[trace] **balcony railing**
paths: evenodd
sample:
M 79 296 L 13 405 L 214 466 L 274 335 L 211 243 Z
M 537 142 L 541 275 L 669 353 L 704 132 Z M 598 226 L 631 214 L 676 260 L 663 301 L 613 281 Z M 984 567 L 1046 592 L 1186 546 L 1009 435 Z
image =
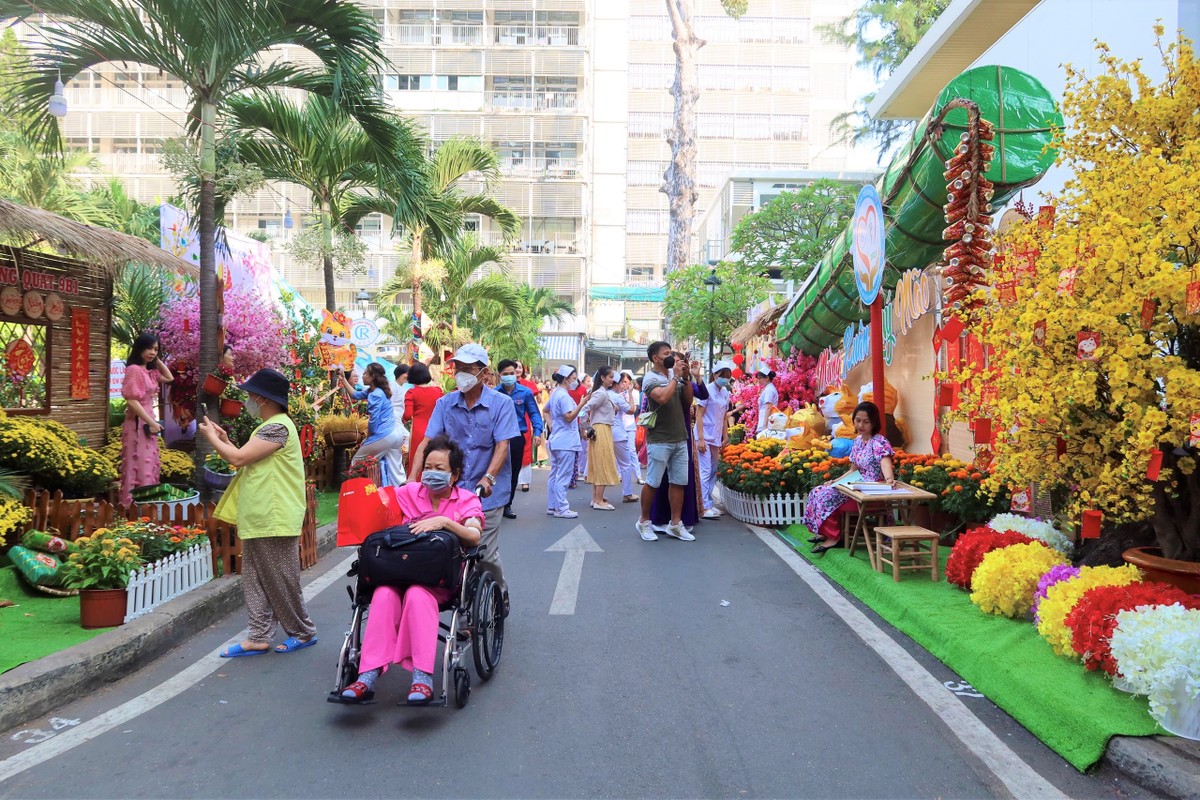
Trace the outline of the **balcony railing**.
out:
M 505 159 L 502 155 L 501 166 L 501 172 L 505 177 L 573 178 L 577 176 L 577 160 L 573 158 L 543 158 Z
M 502 46 L 579 46 L 579 27 L 571 25 L 517 24 L 485 25 L 460 22 L 435 22 L 430 21 L 380 25 L 385 43 L 396 45 L 482 46 L 486 43 Z
M 512 253 L 538 255 L 578 255 L 578 235 L 573 232 L 563 234 L 544 234 L 532 237 L 526 236 L 507 243 L 508 251 Z M 505 245 L 503 237 L 499 232 L 485 231 L 477 234 L 481 243 L 493 246 L 500 246 Z
M 505 89 L 507 90 L 494 90 L 486 92 L 487 103 L 494 109 L 502 109 L 548 111 L 574 111 L 577 106 L 578 93 L 574 91 L 565 91 L 543 90 L 538 91 Z

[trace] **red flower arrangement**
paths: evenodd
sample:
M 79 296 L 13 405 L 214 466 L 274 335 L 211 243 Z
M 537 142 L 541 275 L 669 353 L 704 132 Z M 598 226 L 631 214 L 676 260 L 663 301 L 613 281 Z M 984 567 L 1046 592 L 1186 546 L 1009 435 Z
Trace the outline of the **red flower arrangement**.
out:
M 967 531 L 958 538 L 951 551 L 946 564 L 946 576 L 948 581 L 964 589 L 971 590 L 973 574 L 985 555 L 991 551 L 1017 544 L 1030 543 L 1036 540 L 1021 534 L 1009 531 L 1000 533 L 984 525 Z
M 1117 626 L 1117 615 L 1120 611 L 1131 610 L 1140 606 L 1150 606 L 1178 604 L 1188 609 L 1200 609 L 1200 597 L 1195 597 L 1170 584 L 1158 582 L 1146 582 L 1117 586 L 1098 586 L 1088 590 L 1067 615 L 1065 623 L 1072 633 L 1072 648 L 1081 655 L 1088 670 L 1102 669 L 1110 675 L 1116 675 L 1117 665 L 1110 648 L 1111 638 Z

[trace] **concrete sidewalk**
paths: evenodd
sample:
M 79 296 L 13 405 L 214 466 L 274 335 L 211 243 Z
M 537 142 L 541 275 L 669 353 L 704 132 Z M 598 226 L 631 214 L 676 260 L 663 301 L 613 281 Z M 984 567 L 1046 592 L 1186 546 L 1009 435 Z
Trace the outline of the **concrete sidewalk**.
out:
M 242 606 L 241 575 L 220 577 L 135 620 L 75 646 L 19 666 L 0 675 L 0 731 L 7 730 L 43 716 L 60 706 L 105 685 L 125 677 Z M 336 547 L 336 523 L 330 523 L 318 529 L 318 555 L 324 555 Z

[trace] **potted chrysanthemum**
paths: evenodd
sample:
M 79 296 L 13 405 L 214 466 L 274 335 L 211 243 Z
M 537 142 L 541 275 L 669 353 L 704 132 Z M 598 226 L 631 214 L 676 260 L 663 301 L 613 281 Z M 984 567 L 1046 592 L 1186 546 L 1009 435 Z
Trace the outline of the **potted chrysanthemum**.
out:
M 64 586 L 80 589 L 80 615 L 82 627 L 88 629 L 111 627 L 123 625 L 126 609 L 126 589 L 130 573 L 142 565 L 140 549 L 132 540 L 116 531 L 100 528 L 92 534 L 75 540 L 76 549 L 69 557 L 64 566 Z

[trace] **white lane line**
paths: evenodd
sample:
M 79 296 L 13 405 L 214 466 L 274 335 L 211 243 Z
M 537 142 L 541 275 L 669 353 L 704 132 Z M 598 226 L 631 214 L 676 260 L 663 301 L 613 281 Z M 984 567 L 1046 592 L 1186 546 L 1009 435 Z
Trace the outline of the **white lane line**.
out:
M 191 665 L 152 689 L 102 714 L 21 753 L 0 762 L 0 783 L 73 749 L 153 709 L 199 683 L 220 668 L 228 665 L 228 661 L 219 657 L 222 647 L 203 656 Z M 356 555 L 351 555 L 306 585 L 302 593 L 307 603 L 343 576 Z M 249 631 L 243 628 L 231 640 L 241 640 Z
M 1005 744 L 934 676 L 913 657 L 836 590 L 817 569 L 802 558 L 773 531 L 747 524 L 750 530 L 769 547 L 884 661 L 988 769 L 1014 798 L 1064 799 L 1068 797 L 1042 777 Z

